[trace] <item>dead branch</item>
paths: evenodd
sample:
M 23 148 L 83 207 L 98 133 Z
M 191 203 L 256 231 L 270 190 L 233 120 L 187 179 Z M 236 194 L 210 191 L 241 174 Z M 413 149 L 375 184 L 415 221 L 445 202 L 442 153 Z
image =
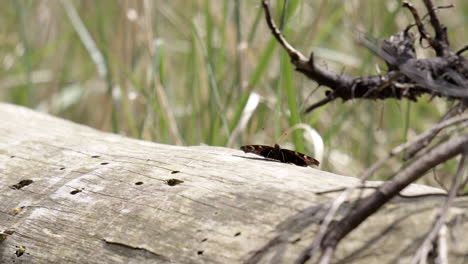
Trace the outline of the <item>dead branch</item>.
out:
M 449 51 L 446 29 L 436 17 L 433 5 L 428 0 L 424 1 L 427 8 L 431 23 L 436 33 L 434 38 L 427 32 L 418 14 L 412 5 L 405 2 L 405 6 L 409 8 L 415 19 L 422 37 L 428 41 L 439 57 L 418 59 L 414 51 L 414 37 L 409 31 L 410 27 L 392 36 L 389 40 L 381 41 L 375 45 L 367 41 L 363 41 L 364 45 L 373 51 L 387 62 L 390 70 L 385 74 L 369 76 L 353 77 L 343 74 L 339 74 L 320 67 L 314 63 L 313 52 L 308 58 L 292 46 L 285 38 L 272 19 L 268 0 L 263 0 L 262 5 L 264 9 L 267 24 L 273 35 L 288 54 L 297 71 L 302 73 L 322 86 L 328 87 L 332 90 L 327 93 L 327 97 L 319 102 L 308 107 L 305 112 L 309 112 L 316 108 L 339 98 L 346 100 L 357 98 L 368 99 L 386 99 L 391 98 L 400 99 L 404 98 L 415 101 L 423 94 L 428 94 L 432 96 L 442 96 L 452 99 L 468 99 L 468 62 L 464 57 Z

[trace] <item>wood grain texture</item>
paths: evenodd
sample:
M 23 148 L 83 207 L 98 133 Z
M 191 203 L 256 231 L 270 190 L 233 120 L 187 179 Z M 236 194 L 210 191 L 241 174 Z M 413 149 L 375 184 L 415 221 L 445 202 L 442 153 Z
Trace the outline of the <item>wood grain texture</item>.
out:
M 357 182 L 355 178 L 336 175 L 315 169 L 262 160 L 238 150 L 207 146 L 187 147 L 165 145 L 142 141 L 102 132 L 14 105 L 0 104 L 0 250 L 0 263 L 256 263 L 290 263 L 310 242 L 325 212 L 324 206 L 339 194 L 316 195 L 315 192 L 351 185 Z M 411 256 L 417 245 L 413 241 L 420 238 L 428 231 L 438 206 L 444 199 L 439 196 L 429 196 L 424 198 L 396 199 L 350 235 L 338 249 L 336 261 L 351 263 L 388 263 L 400 257 Z M 460 197 L 451 211 L 449 229 L 450 263 L 461 263 L 468 252 L 468 243 L 460 234 L 468 234 L 467 214 L 468 200 Z M 411 195 L 441 190 L 413 184 L 404 194 Z M 16 188 L 22 180 L 32 180 L 31 184 Z M 21 246 L 26 250 L 18 257 Z

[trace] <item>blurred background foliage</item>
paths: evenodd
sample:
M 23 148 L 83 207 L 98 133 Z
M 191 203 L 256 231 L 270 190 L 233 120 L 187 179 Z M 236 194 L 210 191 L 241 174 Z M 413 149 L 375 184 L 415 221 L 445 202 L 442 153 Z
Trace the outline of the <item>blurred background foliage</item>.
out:
M 417 103 L 393 100 L 381 101 L 336 101 L 306 115 L 301 112 L 309 105 L 323 98 L 327 87 L 320 87 L 292 69 L 286 54 L 280 49 L 265 25 L 263 12 L 257 0 L 146 0 L 138 1 L 124 0 L 83 1 L 4 0 L 0 15 L 0 100 L 25 106 L 97 128 L 137 138 L 168 144 L 195 145 L 204 144 L 235 147 L 245 144 L 280 144 L 315 156 L 322 162 L 321 169 L 341 174 L 357 176 L 373 162 L 387 154 L 389 150 L 428 128 L 441 117 L 453 103 L 437 98 L 421 98 Z M 376 38 L 386 38 L 413 22 L 408 10 L 401 8 L 400 0 L 279 0 L 271 2 L 275 18 L 290 42 L 305 54 L 314 51 L 316 62 L 327 68 L 353 76 L 375 74 L 385 70 L 385 65 L 370 52 L 356 43 L 356 37 L 363 33 Z M 435 0 L 436 5 L 454 4 L 456 8 L 439 10 L 440 17 L 448 28 L 451 45 L 455 51 L 467 44 L 468 0 L 440 1 Z M 431 172 L 442 180 L 454 175 L 454 165 L 450 162 Z M 402 164 L 395 160 L 375 176 L 383 180 Z M 426 49 L 418 48 L 418 56 L 433 56 Z M 425 14 L 420 1 L 413 1 L 421 14 Z

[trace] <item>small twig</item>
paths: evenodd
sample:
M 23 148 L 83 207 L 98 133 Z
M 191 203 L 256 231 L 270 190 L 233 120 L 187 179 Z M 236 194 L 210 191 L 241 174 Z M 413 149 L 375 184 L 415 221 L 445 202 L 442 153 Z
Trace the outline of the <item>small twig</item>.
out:
M 448 192 L 448 188 L 445 185 L 439 178 L 434 170 L 433 169 L 434 174 L 433 172 L 433 177 L 434 179 L 441 188 Z
M 461 157 L 457 171 L 451 188 L 449 194 L 442 207 L 441 207 L 435 222 L 429 233 L 421 244 L 414 257 L 411 263 L 413 264 L 422 263 L 426 263 L 426 259 L 429 252 L 432 244 L 444 223 L 451 205 L 458 191 L 459 187 L 465 164 L 467 153 L 468 155 L 468 146 L 465 146 L 464 152 Z
M 468 45 L 467 45 L 461 49 L 455 53 L 457 54 L 455 55 L 461 56 L 462 53 L 468 50 Z
M 304 60 L 306 61 L 307 59 L 303 54 L 296 50 L 293 46 L 289 44 L 275 24 L 273 19 L 272 19 L 269 7 L 269 0 L 263 0 L 262 5 L 264 9 L 266 18 L 266 21 L 273 35 L 277 40 L 283 47 L 287 52 L 291 59 L 292 60 Z
M 434 8 L 434 11 L 436 11 L 440 9 L 447 9 L 455 7 L 453 4 L 447 4 L 449 5 L 438 6 Z M 421 20 L 425 20 L 430 14 L 428 13 L 424 15 Z
M 281 32 L 276 25 L 272 18 L 269 6 L 269 0 L 262 0 L 262 6 L 264 10 L 267 24 L 272 34 L 289 55 L 291 62 L 296 68 L 296 70 L 304 74 L 311 79 L 315 81 L 320 85 L 326 86 L 331 88 L 334 90 L 343 89 L 349 86 L 353 79 L 350 77 L 345 75 L 341 75 L 320 67 L 314 63 L 313 52 L 308 58 L 289 44 Z
M 436 11 L 440 9 L 445 9 L 452 8 L 455 6 L 452 4 L 448 4 L 450 5 L 438 6 L 435 8 L 433 9 Z M 421 21 L 423 21 L 431 14 L 427 13 L 421 18 Z M 417 25 L 416 24 L 412 24 L 408 26 L 406 30 L 408 30 L 412 27 Z
M 422 149 L 428 145 L 432 140 L 443 128 L 439 129 L 435 129 L 430 132 L 427 136 L 425 140 L 419 142 L 414 144 L 408 151 L 403 158 L 403 161 L 406 161 L 410 159 L 415 155 Z M 440 123 L 456 115 L 465 109 L 465 108 L 464 104 L 460 103 L 459 103 L 448 111 L 440 120 L 439 123 Z
M 303 106 L 307 103 L 312 96 L 313 95 L 320 89 L 320 85 L 316 85 L 318 86 L 310 92 L 304 100 L 302 105 L 300 107 L 301 111 L 305 106 Z M 328 93 L 324 94 L 327 95 L 327 94 Z
M 421 36 L 420 43 L 421 41 L 421 39 L 425 39 L 429 42 L 430 46 L 434 48 L 434 50 L 436 45 L 437 45 L 434 40 L 429 34 L 425 28 L 424 24 L 423 24 L 419 15 L 417 11 L 412 4 L 406 1 L 403 2 L 403 7 L 405 7 L 409 9 L 412 14 L 419 32 L 420 32 Z
M 317 195 L 322 195 L 332 193 L 344 191 L 349 187 L 341 187 L 339 188 L 330 189 L 326 190 L 313 193 Z M 379 187 L 369 186 L 356 186 L 356 188 L 363 189 L 376 189 Z
M 455 6 L 452 4 L 448 4 L 450 5 L 441 6 L 437 6 L 435 9 L 435 10 L 444 9 L 452 8 Z M 408 32 L 412 27 L 417 26 L 417 23 L 413 23 L 415 24 L 411 24 L 406 27 L 405 32 Z M 429 13 L 426 13 L 420 20 L 420 21 L 424 21 L 429 15 Z
M 318 102 L 313 104 L 307 108 L 304 112 L 304 113 L 308 113 L 314 110 L 315 109 L 320 107 L 336 99 L 336 95 L 335 97 L 332 91 L 327 97 L 323 99 Z
M 446 127 L 468 120 L 468 114 L 466 114 L 461 116 L 452 118 L 444 121 L 436 125 L 430 129 L 421 134 L 417 136 L 412 140 L 398 146 L 392 149 L 388 155 L 372 165 L 370 168 L 365 171 L 362 177 L 364 178 L 368 178 L 379 168 L 389 160 L 389 159 L 402 152 L 406 149 L 429 139 L 433 136 L 436 131 L 436 134 Z
M 431 24 L 435 32 L 435 46 L 433 46 L 433 47 L 436 52 L 437 56 L 443 56 L 450 52 L 448 49 L 449 43 L 446 28 L 441 23 L 435 12 L 436 9 L 435 9 L 431 0 L 423 0 L 429 15 Z
M 413 195 L 406 195 L 401 193 L 397 194 L 397 195 L 403 198 L 418 198 L 432 196 L 447 196 L 447 194 L 443 193 L 428 193 Z M 325 194 L 339 192 L 344 191 L 349 187 L 343 187 L 341 188 L 337 188 L 323 191 L 317 192 L 314 193 L 317 195 L 321 195 Z M 362 190 L 365 189 L 377 189 L 380 187 L 374 186 L 359 186 L 355 188 L 357 188 Z
M 381 84 L 378 86 L 368 90 L 362 97 L 365 98 L 371 93 L 374 92 L 378 92 L 394 84 L 394 82 L 398 80 L 399 78 L 403 76 L 403 74 L 401 73 L 396 73 L 396 74 L 387 80 L 386 80 Z

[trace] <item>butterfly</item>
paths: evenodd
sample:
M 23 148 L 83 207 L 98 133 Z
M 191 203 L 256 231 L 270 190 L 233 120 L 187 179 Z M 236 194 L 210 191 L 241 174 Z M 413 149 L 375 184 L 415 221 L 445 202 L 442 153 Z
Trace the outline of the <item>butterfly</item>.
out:
M 315 159 L 304 154 L 294 151 L 286 149 L 282 149 L 278 144 L 275 144 L 274 147 L 262 145 L 249 145 L 241 146 L 240 150 L 242 150 L 246 153 L 252 153 L 268 158 L 272 159 L 277 160 L 284 163 L 292 163 L 299 166 L 306 166 L 313 165 L 318 166 L 320 162 Z

